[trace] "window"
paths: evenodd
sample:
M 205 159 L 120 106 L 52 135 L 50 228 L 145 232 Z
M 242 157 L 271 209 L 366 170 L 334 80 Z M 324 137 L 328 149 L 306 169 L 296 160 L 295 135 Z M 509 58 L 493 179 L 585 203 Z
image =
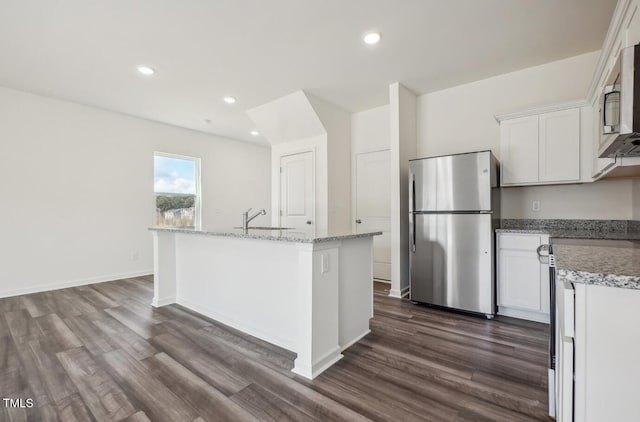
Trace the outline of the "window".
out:
M 200 228 L 201 213 L 200 208 L 200 159 L 196 158 L 157 152 L 154 155 L 154 189 L 156 208 L 156 225 L 186 228 Z

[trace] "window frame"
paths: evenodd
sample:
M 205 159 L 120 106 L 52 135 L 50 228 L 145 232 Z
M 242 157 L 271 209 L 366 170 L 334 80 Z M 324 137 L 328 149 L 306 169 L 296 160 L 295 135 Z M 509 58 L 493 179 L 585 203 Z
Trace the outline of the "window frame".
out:
M 183 160 L 188 161 L 193 161 L 195 165 L 195 175 L 194 179 L 195 187 L 195 198 L 194 205 L 195 211 L 194 226 L 195 230 L 201 230 L 202 214 L 201 183 L 201 158 L 197 157 L 159 151 L 153 151 L 153 174 L 154 186 L 152 190 L 154 207 L 154 220 L 157 226 L 157 221 L 155 215 L 156 205 L 155 178 L 155 157 L 159 156 L 160 157 Z

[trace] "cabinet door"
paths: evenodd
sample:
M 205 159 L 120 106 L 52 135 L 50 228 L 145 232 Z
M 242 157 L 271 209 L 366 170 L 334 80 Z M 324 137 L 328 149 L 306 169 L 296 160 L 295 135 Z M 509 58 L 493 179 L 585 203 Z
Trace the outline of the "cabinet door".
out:
M 579 107 L 565 110 L 541 114 L 539 118 L 539 182 L 553 182 L 576 181 L 580 180 L 580 112 Z
M 503 185 L 537 183 L 538 181 L 538 116 L 536 115 L 502 121 L 500 125 L 501 135 L 501 179 Z
M 601 110 L 598 102 L 593 109 L 593 119 L 594 127 L 593 132 L 595 135 L 592 141 L 592 151 L 593 157 L 592 172 L 591 176 L 596 179 L 602 175 L 602 173 L 612 167 L 615 163 L 615 158 L 599 158 L 600 139 L 601 133 L 600 118 L 601 118 L 600 114 Z M 597 91 L 600 92 L 601 88 Z
M 541 305 L 541 267 L 535 250 L 499 249 L 499 305 L 536 311 L 540 311 Z

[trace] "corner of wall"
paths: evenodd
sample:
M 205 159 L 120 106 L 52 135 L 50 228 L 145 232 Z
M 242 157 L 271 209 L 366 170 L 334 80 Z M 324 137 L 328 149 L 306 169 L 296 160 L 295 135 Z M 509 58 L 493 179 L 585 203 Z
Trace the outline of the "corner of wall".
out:
M 417 121 L 416 110 L 417 98 L 415 94 L 397 82 L 390 86 L 390 123 L 391 209 L 391 288 L 390 295 L 400 297 L 409 284 L 408 222 L 407 216 L 408 210 L 408 160 L 416 157 L 417 143 Z
M 632 181 L 632 220 L 640 220 L 640 179 L 636 179 Z
M 351 114 L 339 107 L 314 96 L 307 94 L 309 102 L 327 131 L 327 179 L 329 195 L 327 199 L 328 211 L 328 230 L 333 231 L 346 231 L 351 230 Z

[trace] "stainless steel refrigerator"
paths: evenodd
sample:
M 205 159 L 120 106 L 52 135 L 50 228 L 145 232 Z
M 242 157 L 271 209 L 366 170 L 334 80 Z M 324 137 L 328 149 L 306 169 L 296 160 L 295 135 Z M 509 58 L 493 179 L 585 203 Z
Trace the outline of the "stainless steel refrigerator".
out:
M 495 312 L 495 284 L 494 231 L 499 221 L 499 191 L 496 159 L 490 151 L 476 152 L 420 159 L 410 161 L 409 187 L 410 297 L 411 301 L 483 314 L 488 318 L 492 318 Z

